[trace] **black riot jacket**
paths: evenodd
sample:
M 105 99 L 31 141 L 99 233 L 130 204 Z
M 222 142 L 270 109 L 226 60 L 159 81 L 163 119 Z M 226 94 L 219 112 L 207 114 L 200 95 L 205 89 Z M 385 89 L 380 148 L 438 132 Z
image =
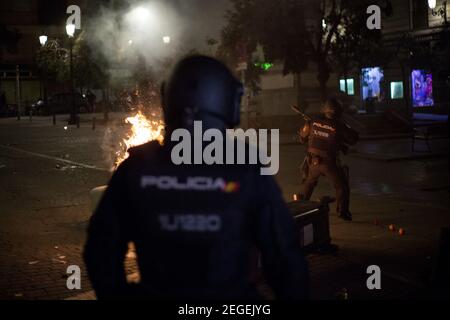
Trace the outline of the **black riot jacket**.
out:
M 335 158 L 339 155 L 339 151 L 343 151 L 346 146 L 356 144 L 359 139 L 358 133 L 347 125 L 338 119 L 327 119 L 326 117 L 322 116 L 313 119 L 307 123 L 301 131 L 300 139 L 302 143 L 308 142 L 308 152 L 323 157 Z
M 114 174 L 104 195 L 90 222 L 84 257 L 90 279 L 99 299 L 139 297 L 213 299 L 245 299 L 257 297 L 249 281 L 250 256 L 255 247 L 259 249 L 266 278 L 277 298 L 286 299 L 306 298 L 308 274 L 306 260 L 300 252 L 292 218 L 285 204 L 280 191 L 273 177 L 260 175 L 260 167 L 248 165 L 172 165 L 169 148 L 152 142 L 130 151 L 130 157 L 122 163 Z M 141 281 L 137 291 L 127 284 L 124 269 L 124 259 L 127 248 L 127 242 L 135 242 Z

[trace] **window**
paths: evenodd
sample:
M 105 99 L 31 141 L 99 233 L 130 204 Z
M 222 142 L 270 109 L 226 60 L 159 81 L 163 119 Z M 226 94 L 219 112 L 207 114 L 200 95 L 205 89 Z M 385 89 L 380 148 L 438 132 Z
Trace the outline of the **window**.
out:
M 426 70 L 412 70 L 411 76 L 412 96 L 413 107 L 429 107 L 434 105 L 433 90 L 433 80 L 432 73 Z
M 383 83 L 384 77 L 384 72 L 382 68 L 378 67 L 369 67 L 367 68 L 363 68 L 361 72 L 361 94 L 363 100 L 372 99 L 376 99 L 380 101 L 384 98 L 384 87 Z
M 347 91 L 346 93 L 349 95 L 354 95 L 354 79 L 346 79 L 347 83 Z M 340 91 L 345 92 L 345 80 L 344 79 L 340 79 Z
M 395 82 L 391 82 L 390 85 L 390 91 L 391 99 L 401 99 L 404 97 L 403 92 L 403 83 L 402 81 L 399 81 Z

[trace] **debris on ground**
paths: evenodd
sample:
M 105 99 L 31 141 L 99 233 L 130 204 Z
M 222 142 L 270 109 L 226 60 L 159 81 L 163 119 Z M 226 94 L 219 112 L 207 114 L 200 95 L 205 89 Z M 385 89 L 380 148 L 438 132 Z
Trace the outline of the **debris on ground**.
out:
M 52 261 L 55 262 L 59 263 L 66 264 L 66 261 L 57 259 L 56 258 L 52 258 Z
M 348 294 L 348 290 L 345 288 L 343 288 L 335 294 L 336 298 L 339 300 L 348 300 L 349 296 Z
M 77 169 L 78 167 L 79 166 L 71 165 L 66 165 L 68 166 L 64 166 L 60 168 L 62 172 L 63 171 L 64 171 L 68 169 Z

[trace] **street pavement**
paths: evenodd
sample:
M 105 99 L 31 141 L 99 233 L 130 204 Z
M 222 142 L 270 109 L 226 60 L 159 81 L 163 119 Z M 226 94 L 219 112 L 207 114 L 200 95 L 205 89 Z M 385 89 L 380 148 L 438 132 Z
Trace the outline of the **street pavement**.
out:
M 20 121 L 13 119 L 0 119 L 0 299 L 91 299 L 95 297 L 89 284 L 81 257 L 87 223 L 92 211 L 89 196 L 90 189 L 108 183 L 116 149 L 128 126 L 122 125 L 124 114 L 110 114 L 112 120 L 107 127 L 97 122 L 96 130 L 92 130 L 91 115 L 84 115 L 79 128 L 72 126 L 66 128 L 66 116 L 58 116 L 56 125 L 47 117 L 24 118 Z M 355 220 L 350 223 L 337 219 L 333 203 L 330 215 L 331 240 L 340 248 L 336 254 L 312 254 L 308 256 L 311 272 L 311 296 L 315 299 L 401 299 L 430 297 L 428 286 L 440 228 L 450 225 L 450 185 L 447 154 L 448 141 L 432 141 L 433 154 L 424 157 L 409 153 L 411 140 L 407 139 L 363 141 L 342 159 L 350 166 L 352 192 L 351 209 Z M 304 147 L 294 143 L 287 143 L 280 146 L 280 171 L 277 177 L 287 201 L 292 200 L 292 194 L 300 191 L 299 167 L 305 152 Z M 366 270 L 369 265 L 379 265 L 382 273 L 382 290 L 368 290 L 366 286 Z M 82 272 L 82 290 L 69 290 L 66 286 L 67 275 L 66 270 L 69 265 L 80 265 Z M 324 179 L 319 185 L 312 198 L 335 193 Z M 127 274 L 134 275 L 138 271 L 131 251 L 126 262 Z M 404 236 L 388 230 L 390 223 L 405 230 Z M 269 297 L 271 293 L 263 284 L 260 289 Z

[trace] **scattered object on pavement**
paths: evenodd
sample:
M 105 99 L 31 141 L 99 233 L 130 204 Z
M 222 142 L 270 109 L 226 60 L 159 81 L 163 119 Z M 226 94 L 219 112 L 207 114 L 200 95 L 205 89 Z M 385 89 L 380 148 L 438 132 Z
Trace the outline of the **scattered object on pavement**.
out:
M 399 228 L 398 233 L 401 237 L 402 236 L 405 234 L 405 230 L 403 228 Z
M 64 130 L 67 130 L 69 128 L 66 126 L 64 126 Z
M 336 295 L 335 295 L 338 300 L 348 300 L 348 290 L 346 288 L 342 288 L 341 290 L 336 293 Z
M 68 169 L 73 169 L 71 170 L 75 169 L 79 168 L 79 167 L 72 165 L 66 165 L 68 166 L 64 166 L 60 167 L 61 171 L 64 171 Z
M 58 246 L 54 246 L 54 249 L 59 249 L 59 247 Z
M 61 167 L 61 165 L 60 164 L 56 164 L 55 168 L 56 167 L 58 169 L 62 168 Z
M 389 228 L 390 231 L 395 231 L 396 229 L 395 225 L 391 224 L 390 224 L 388 228 Z
M 66 264 L 66 261 L 62 260 L 59 260 L 55 258 L 52 258 L 52 261 L 58 263 Z
M 35 260 L 36 261 L 29 261 L 28 264 L 31 265 L 37 264 L 39 261 Z
M 66 257 L 67 256 L 61 255 L 57 257 L 60 259 L 65 259 Z

